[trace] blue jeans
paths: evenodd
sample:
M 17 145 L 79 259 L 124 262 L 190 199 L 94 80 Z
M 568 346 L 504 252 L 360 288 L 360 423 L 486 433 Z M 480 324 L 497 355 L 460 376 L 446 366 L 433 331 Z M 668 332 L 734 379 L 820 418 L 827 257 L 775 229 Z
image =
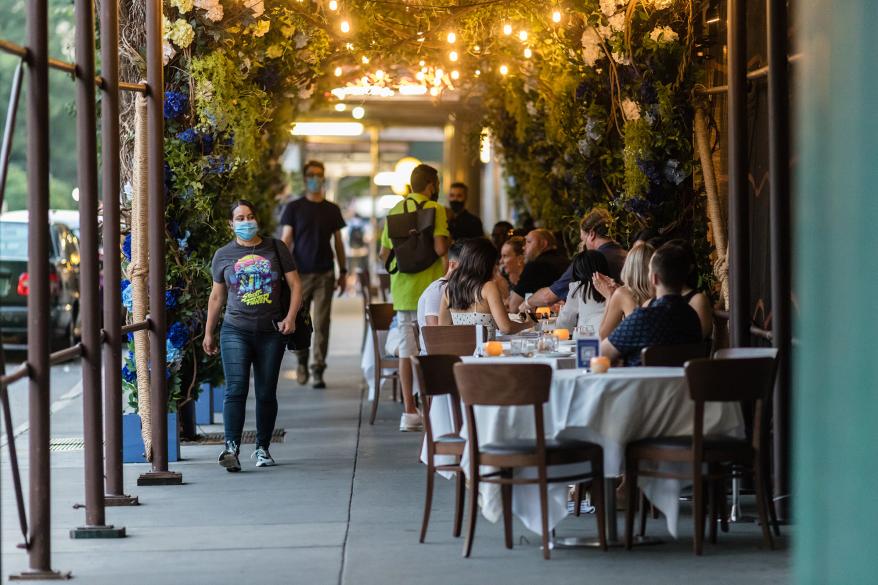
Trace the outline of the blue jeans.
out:
M 248 394 L 251 366 L 254 372 L 256 407 L 257 446 L 268 448 L 273 434 L 278 410 L 277 387 L 279 372 L 285 349 L 286 339 L 277 332 L 258 332 L 243 330 L 224 323 L 221 330 L 220 347 L 226 383 L 223 410 L 225 441 L 234 441 L 240 445 L 245 419 L 245 407 Z

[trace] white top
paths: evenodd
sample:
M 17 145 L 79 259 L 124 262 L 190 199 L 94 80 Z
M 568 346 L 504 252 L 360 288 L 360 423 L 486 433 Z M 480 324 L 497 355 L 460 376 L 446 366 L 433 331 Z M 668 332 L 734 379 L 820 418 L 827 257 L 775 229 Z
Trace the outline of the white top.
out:
M 441 299 L 448 281 L 443 277 L 432 282 L 423 292 L 419 298 L 417 309 L 417 321 L 419 329 L 420 345 L 423 351 L 425 347 L 424 339 L 420 332 L 426 325 L 426 316 L 438 316 L 439 314 Z
M 585 287 L 574 294 L 580 282 L 570 282 L 566 301 L 559 313 L 556 323 L 557 328 L 572 329 L 577 326 L 591 325 L 596 333 L 598 332 L 606 309 L 606 302 L 598 302 L 590 297 L 584 300 L 582 295 L 587 291 Z

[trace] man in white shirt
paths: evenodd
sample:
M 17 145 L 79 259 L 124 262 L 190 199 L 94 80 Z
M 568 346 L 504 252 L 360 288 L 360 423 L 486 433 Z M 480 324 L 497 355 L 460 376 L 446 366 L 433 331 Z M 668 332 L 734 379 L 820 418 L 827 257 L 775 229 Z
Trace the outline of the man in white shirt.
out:
M 420 331 L 426 326 L 438 325 L 438 318 L 441 299 L 444 293 L 447 282 L 451 275 L 457 267 L 460 253 L 463 247 L 463 240 L 453 242 L 448 251 L 448 265 L 446 273 L 443 277 L 434 281 L 424 290 L 419 299 L 417 309 L 417 320 L 419 331 L 420 354 L 426 354 L 424 339 Z

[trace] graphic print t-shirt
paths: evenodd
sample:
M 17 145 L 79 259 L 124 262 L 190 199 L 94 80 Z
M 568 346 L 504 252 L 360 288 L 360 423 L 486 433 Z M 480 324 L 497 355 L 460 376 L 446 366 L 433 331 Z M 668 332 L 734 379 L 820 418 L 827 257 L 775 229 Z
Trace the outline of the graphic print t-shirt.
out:
M 296 265 L 288 249 L 278 240 L 276 247 L 272 238 L 264 238 L 256 248 L 242 246 L 233 241 L 219 249 L 215 254 L 212 263 L 212 276 L 214 282 L 226 284 L 228 293 L 224 322 L 240 329 L 255 331 L 274 331 L 274 323 L 285 318 L 284 309 L 281 305 L 282 281 L 285 273 L 296 270 Z

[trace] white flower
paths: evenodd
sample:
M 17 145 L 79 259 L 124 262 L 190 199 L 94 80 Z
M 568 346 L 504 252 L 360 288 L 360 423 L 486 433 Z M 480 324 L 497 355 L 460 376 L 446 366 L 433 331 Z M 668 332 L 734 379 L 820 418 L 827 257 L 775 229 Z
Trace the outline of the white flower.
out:
M 591 67 L 603 56 L 603 51 L 601 45 L 601 40 L 598 34 L 593 27 L 587 27 L 583 33 L 581 40 L 582 46 L 582 55 L 586 66 Z
M 173 24 L 167 33 L 167 38 L 180 48 L 186 48 L 191 44 L 195 37 L 195 32 L 191 25 L 184 19 L 177 19 Z
M 264 0 L 248 0 L 247 5 L 250 9 L 255 17 L 257 18 L 263 15 L 265 10 L 264 7 Z
M 621 103 L 623 114 L 623 116 L 626 121 L 630 121 L 640 119 L 641 115 L 640 112 L 640 108 L 637 103 L 630 99 L 631 98 L 627 98 Z
M 302 100 L 307 100 L 311 98 L 313 94 L 315 89 L 315 85 L 311 85 L 300 89 L 298 93 L 298 98 Z
M 606 16 L 611 16 L 615 14 L 618 7 L 625 4 L 625 0 L 600 0 L 600 6 L 602 13 Z
M 162 50 L 163 56 L 163 64 L 166 65 L 176 56 L 176 51 L 168 40 L 163 40 Z
M 666 9 L 670 7 L 674 4 L 674 0 L 652 0 L 652 6 L 657 10 L 661 10 Z
M 171 0 L 170 3 L 172 7 L 176 7 L 180 14 L 185 14 L 192 10 L 193 6 L 193 0 Z
M 630 65 L 630 60 L 626 54 L 622 52 L 612 51 L 612 57 L 615 62 L 622 65 Z
M 624 30 L 625 26 L 626 16 L 624 12 L 617 13 L 619 14 L 614 15 L 609 18 L 609 25 L 610 29 L 614 32 L 618 32 Z
M 529 115 L 533 118 L 537 117 L 538 113 L 538 111 L 535 105 L 532 101 L 528 101 L 526 104 L 526 109 Z
M 649 38 L 660 45 L 666 44 L 677 41 L 679 37 L 675 31 L 669 27 L 665 26 L 666 27 L 657 27 L 652 30 L 649 35 Z
M 194 6 L 200 9 L 206 11 L 205 18 L 210 21 L 215 22 L 221 21 L 224 15 L 224 10 L 220 0 L 194 0 Z
M 294 37 L 295 47 L 298 49 L 304 48 L 308 44 L 309 38 L 307 35 L 299 31 Z

